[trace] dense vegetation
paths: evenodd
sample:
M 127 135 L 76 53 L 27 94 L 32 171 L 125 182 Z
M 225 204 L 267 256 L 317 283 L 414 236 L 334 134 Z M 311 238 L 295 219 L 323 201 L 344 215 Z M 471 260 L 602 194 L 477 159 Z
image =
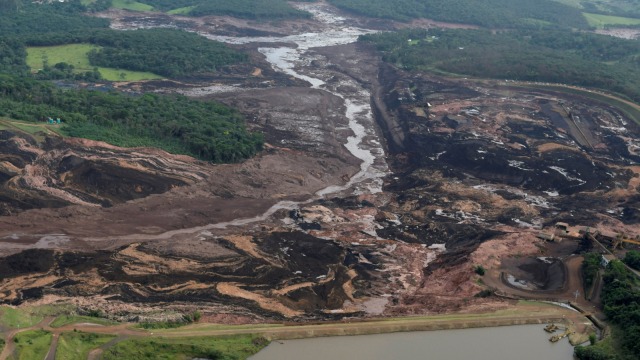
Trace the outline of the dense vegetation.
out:
M 156 9 L 166 11 L 181 8 L 190 7 L 188 14 L 194 16 L 217 15 L 226 15 L 241 18 L 265 20 L 273 20 L 295 18 L 306 18 L 311 16 L 309 13 L 292 8 L 285 0 L 236 0 L 232 1 L 224 0 L 142 0 L 141 2 L 151 5 Z
M 245 359 L 256 353 L 269 343 L 264 338 L 247 335 L 237 335 L 239 336 L 219 337 L 159 338 L 134 338 L 122 341 L 107 349 L 101 357 L 106 360 L 116 359 L 121 360 L 130 360 L 158 359 L 161 353 L 163 359 L 187 359 L 198 358 L 215 359 L 236 360 Z
M 640 270 L 640 251 L 630 250 L 625 255 L 624 260 L 623 258 L 624 263 L 628 265 L 630 267 L 637 270 Z
M 102 50 L 92 51 L 89 55 L 89 59 L 92 65 L 131 70 L 136 71 L 146 71 L 169 77 L 191 75 L 206 72 L 213 72 L 220 67 L 246 61 L 247 55 L 234 50 L 221 43 L 212 41 L 193 33 L 169 29 L 150 29 L 123 32 L 107 31 L 98 32 L 88 39 L 90 43 L 102 46 Z
M 58 33 L 32 35 L 20 37 L 25 44 L 31 46 L 48 46 L 87 43 L 101 47 L 88 54 L 91 65 L 137 71 L 150 72 L 168 77 L 187 76 L 203 73 L 211 73 L 223 66 L 245 62 L 249 57 L 245 54 L 237 51 L 220 42 L 212 41 L 193 33 L 172 29 L 143 29 L 131 31 L 97 30 L 72 34 Z
M 190 100 L 184 97 L 154 95 L 134 96 L 111 92 L 98 92 L 72 88 L 66 90 L 36 79 L 100 80 L 97 70 L 78 73 L 67 63 L 48 64 L 37 74 L 31 75 L 26 64 L 26 45 L 55 45 L 79 43 L 90 43 L 100 46 L 100 50 L 89 54 L 91 65 L 152 72 L 170 77 L 185 76 L 214 71 L 221 66 L 246 60 L 246 55 L 197 35 L 176 30 L 160 29 L 121 32 L 105 29 L 109 25 L 106 20 L 82 16 L 81 12 L 90 10 L 77 0 L 63 3 L 41 4 L 26 3 L 11 16 L 4 12 L 0 15 L 0 104 L 0 115 L 20 120 L 41 121 L 49 117 L 60 117 L 65 123 L 63 130 L 67 135 L 104 141 L 121 146 L 151 146 L 216 162 L 236 162 L 251 156 L 262 147 L 262 136 L 247 132 L 241 114 L 219 103 Z
M 544 30 L 536 31 L 509 31 L 493 33 L 485 30 L 418 30 L 414 29 L 391 33 L 384 33 L 361 36 L 361 41 L 373 43 L 384 54 L 383 59 L 409 70 L 433 71 L 489 78 L 562 83 L 604 89 L 623 94 L 635 100 L 640 100 L 640 72 L 638 72 L 638 54 L 640 54 L 640 43 L 634 40 L 627 40 L 593 34 Z
M 108 29 L 109 23 L 106 19 L 82 16 L 83 12 L 90 11 L 91 7 L 102 8 L 109 6 L 110 0 L 100 0 L 85 6 L 78 0 L 72 0 L 63 3 L 55 2 L 48 4 L 25 3 L 18 12 L 0 12 L 0 71 L 9 71 L 13 73 L 24 70 L 25 46 L 45 46 L 86 43 L 100 46 L 101 50 L 92 53 L 90 57 L 91 65 L 137 71 L 149 72 L 169 77 L 193 75 L 206 72 L 214 72 L 222 66 L 247 61 L 247 56 L 221 43 L 208 40 L 195 34 L 173 29 L 154 29 L 122 32 Z M 58 79 L 73 72 L 66 67 L 55 69 L 52 63 L 47 74 L 42 74 L 41 78 Z M 82 78 L 88 80 L 94 79 L 95 73 L 91 72 Z
M 596 278 L 601 267 L 601 255 L 598 253 L 584 253 L 584 260 L 581 269 L 583 277 L 585 293 L 592 287 L 595 282 Z
M 0 75 L 0 115 L 22 120 L 43 120 L 47 116 L 60 117 L 67 125 L 63 130 L 70 136 L 99 140 L 122 146 L 150 146 L 162 148 L 171 152 L 189 154 L 199 158 L 216 162 L 236 162 L 251 156 L 261 148 L 262 140 L 260 135 L 247 133 L 240 114 L 225 106 L 217 103 L 192 100 L 179 96 L 163 96 L 151 94 L 140 96 L 132 96 L 114 92 L 103 92 L 80 90 L 62 90 L 49 84 L 26 79 Z
M 640 354 L 640 281 L 619 261 L 614 260 L 609 263 L 605 272 L 602 299 L 605 313 L 612 324 L 619 329 L 616 333 L 618 344 L 617 354 L 614 354 L 600 346 L 576 347 L 576 356 L 582 360 L 618 359 L 617 360 L 637 359 L 637 354 Z
M 0 38 L 0 72 L 19 73 L 24 73 L 28 71 L 28 69 L 25 63 L 25 59 L 27 55 L 23 44 L 17 41 L 9 39 L 4 39 Z
M 72 34 L 75 32 L 79 33 L 88 29 L 104 28 L 108 28 L 109 24 L 109 20 L 99 18 L 83 16 L 79 14 L 90 9 L 83 5 L 78 0 L 63 2 L 65 3 L 54 2 L 44 5 L 24 1 L 18 12 L 10 12 L 0 11 L 0 33 L 5 37 L 9 35 L 43 34 L 48 33 Z
M 583 28 L 588 26 L 579 9 L 551 0 L 423 0 L 328 0 L 333 4 L 343 9 L 368 16 L 404 21 L 416 18 L 427 18 L 442 21 L 475 25 L 494 28 L 512 28 L 549 26 Z
M 17 11 L 20 5 L 20 4 L 19 0 L 0 0 L 0 11 L 4 13 L 12 13 Z
M 640 4 L 635 0 L 608 0 L 604 1 L 600 0 L 587 0 L 583 1 L 565 0 L 559 0 L 559 1 L 568 3 L 572 5 L 580 5 L 585 12 L 609 15 L 629 16 L 634 17 L 640 17 Z

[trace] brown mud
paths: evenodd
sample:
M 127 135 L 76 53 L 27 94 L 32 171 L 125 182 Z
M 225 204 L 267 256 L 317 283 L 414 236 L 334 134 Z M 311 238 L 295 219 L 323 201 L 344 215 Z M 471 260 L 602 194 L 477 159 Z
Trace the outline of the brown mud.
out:
M 120 319 L 166 319 L 166 310 L 184 311 L 199 309 L 213 319 L 242 319 L 246 321 L 325 319 L 359 316 L 419 314 L 502 309 L 511 303 L 490 294 L 495 292 L 526 298 L 568 301 L 579 282 L 579 244 L 571 241 L 551 245 L 535 237 L 539 230 L 560 221 L 640 233 L 638 146 L 639 127 L 610 105 L 578 95 L 489 81 L 445 78 L 428 74 L 409 74 L 381 62 L 374 50 L 356 43 L 308 50 L 311 66 L 297 65 L 296 70 L 324 80 L 324 88 L 311 89 L 306 82 L 273 70 L 255 44 L 238 46 L 252 53 L 252 64 L 225 69 L 221 74 L 194 79 L 118 84 L 121 90 L 181 92 L 230 104 L 245 114 L 249 128 L 266 134 L 265 152 L 241 164 L 213 165 L 151 149 L 123 149 L 89 141 L 49 138 L 42 143 L 25 134 L 1 132 L 0 196 L 3 215 L 0 219 L 0 301 L 12 304 L 70 302 L 84 309 L 102 308 L 109 316 Z M 365 137 L 363 147 L 385 152 L 389 169 L 381 193 L 356 186 L 318 199 L 317 190 L 346 183 L 359 171 L 360 161 L 343 147 L 353 132 L 345 115 L 346 99 L 360 88 L 366 90 L 379 128 Z M 319 31 L 331 25 L 313 20 L 263 24 L 219 17 L 196 19 L 115 11 L 103 14 L 122 26 L 175 26 L 210 34 L 261 36 Z M 259 216 L 283 199 L 298 202 L 296 206 L 278 208 L 268 216 L 245 222 L 235 220 Z M 473 271 L 478 264 L 488 271 L 484 277 Z M 232 86 L 234 91 L 217 91 L 208 87 Z

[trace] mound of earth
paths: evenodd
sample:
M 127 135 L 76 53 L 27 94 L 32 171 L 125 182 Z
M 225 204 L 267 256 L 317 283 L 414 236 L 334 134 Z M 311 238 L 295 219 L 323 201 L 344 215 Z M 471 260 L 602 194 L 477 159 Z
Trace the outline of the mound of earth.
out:
M 3 199 L 0 209 L 0 215 L 8 215 L 24 210 L 36 208 L 53 208 L 76 204 L 88 206 L 108 206 L 165 192 L 175 187 L 192 184 L 203 178 L 195 161 L 187 157 L 171 155 L 157 150 L 139 149 L 121 149 L 103 143 L 50 137 L 42 142 L 38 142 L 28 135 L 5 131 L 0 131 L 0 199 Z

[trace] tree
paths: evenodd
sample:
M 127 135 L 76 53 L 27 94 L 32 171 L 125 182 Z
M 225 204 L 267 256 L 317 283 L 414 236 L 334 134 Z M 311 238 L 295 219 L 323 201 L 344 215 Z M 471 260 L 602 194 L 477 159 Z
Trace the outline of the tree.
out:
M 640 270 L 640 251 L 630 250 L 630 251 L 626 253 L 623 262 L 629 266 L 637 270 Z
M 20 7 L 20 0 L 0 0 L 0 11 L 3 12 L 16 12 Z

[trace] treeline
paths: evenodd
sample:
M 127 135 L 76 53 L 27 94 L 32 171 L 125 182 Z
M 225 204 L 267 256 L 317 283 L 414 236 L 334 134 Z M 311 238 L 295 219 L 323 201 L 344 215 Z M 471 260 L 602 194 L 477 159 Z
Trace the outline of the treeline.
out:
M 635 40 L 627 40 L 593 34 L 541 30 L 535 31 L 512 31 L 492 32 L 484 30 L 413 30 L 361 36 L 360 40 L 374 44 L 383 54 L 383 59 L 408 70 L 433 71 L 487 78 L 562 83 L 603 89 L 623 94 L 636 101 L 640 101 L 640 76 L 637 57 L 640 52 L 640 44 Z
M 640 18 L 640 4 L 635 0 L 611 0 L 607 1 L 589 0 L 584 1 L 579 1 L 583 8 L 583 11 L 591 13 L 596 13 L 606 15 L 613 15 L 627 17 L 633 17 Z
M 97 66 L 150 72 L 169 77 L 188 76 L 204 73 L 214 72 L 223 66 L 245 62 L 249 59 L 246 54 L 233 49 L 225 44 L 207 39 L 196 34 L 175 29 L 144 29 L 129 31 L 87 29 L 72 33 L 58 32 L 47 34 L 27 34 L 14 37 L 11 44 L 15 50 L 17 55 L 27 55 L 22 51 L 17 50 L 17 46 L 49 46 L 79 43 L 88 43 L 100 46 L 101 49 L 92 51 L 89 55 L 90 65 Z
M 0 38 L 0 72 L 3 72 L 19 74 L 24 74 L 28 72 L 28 68 L 25 61 L 27 55 L 26 50 L 22 43 L 16 40 Z
M 69 33 L 85 31 L 88 29 L 105 28 L 109 28 L 109 22 L 107 19 L 85 16 L 80 15 L 91 8 L 81 4 L 79 0 L 71 0 L 63 3 L 55 1 L 50 4 L 38 4 L 27 1 L 23 3 L 18 11 L 12 12 L 0 11 L 0 33 L 3 37 L 10 36 L 32 34 L 43 34 L 55 32 L 60 33 Z
M 579 9 L 551 0 L 397 0 L 392 1 L 384 0 L 328 0 L 333 4 L 340 8 L 362 15 L 374 17 L 405 21 L 417 18 L 427 18 L 436 20 L 456 23 L 469 24 L 485 27 L 502 29 L 507 28 L 536 28 L 540 27 L 587 28 L 588 24 L 582 15 Z
M 632 268 L 640 271 L 640 251 L 630 250 L 625 255 L 623 262 Z
M 584 260 L 581 267 L 583 278 L 583 284 L 585 292 L 589 291 L 595 282 L 599 271 L 601 267 L 601 260 L 602 256 L 597 253 L 588 253 L 584 255 Z
M 261 135 L 247 132 L 241 114 L 228 107 L 218 103 L 192 100 L 182 96 L 167 96 L 152 94 L 137 96 L 128 95 L 116 92 L 105 92 L 81 90 L 64 90 L 57 88 L 51 84 L 26 78 L 0 74 L 0 115 L 15 119 L 31 121 L 42 121 L 48 116 L 62 118 L 65 124 L 63 131 L 72 136 L 104 141 L 115 145 L 127 147 L 138 146 L 148 146 L 161 148 L 173 153 L 183 153 L 214 162 L 235 162 L 248 158 L 260 150 L 263 142 Z
M 248 60 L 248 55 L 232 49 L 223 43 L 212 41 L 193 33 L 171 29 L 148 29 L 122 32 L 110 31 L 101 31 L 90 37 L 87 42 L 103 47 L 102 49 L 92 51 L 89 55 L 90 63 L 95 66 L 118 68 L 136 71 L 146 71 L 169 77 L 183 76 L 215 71 L 222 66 L 244 62 Z
M 236 0 L 232 1 L 224 0 L 144 0 L 140 2 L 154 6 L 154 8 L 166 11 L 179 8 L 188 7 L 193 7 L 188 13 L 188 15 L 196 16 L 217 15 L 226 15 L 241 18 L 264 20 L 299 18 L 309 18 L 312 14 L 292 8 L 285 0 Z
M 89 43 L 101 46 L 102 50 L 91 55 L 94 65 L 153 72 L 167 76 L 190 75 L 195 73 L 215 71 L 219 66 L 246 60 L 246 56 L 219 43 L 207 40 L 197 35 L 175 30 L 163 29 L 122 32 L 106 29 L 109 24 L 107 20 L 82 16 L 83 12 L 92 10 L 77 0 L 72 0 L 64 3 L 38 4 L 27 2 L 11 14 L 0 12 L 0 116 L 29 121 L 42 121 L 48 117 L 60 117 L 64 122 L 63 131 L 72 136 L 104 141 L 119 146 L 147 146 L 161 148 L 173 153 L 180 153 L 215 162 L 235 162 L 248 158 L 261 149 L 263 142 L 262 135 L 247 132 L 241 113 L 218 103 L 193 100 L 179 96 L 147 95 L 135 96 L 114 92 L 100 92 L 73 88 L 65 90 L 38 79 L 53 79 L 98 80 L 100 75 L 95 70 L 78 75 L 70 65 L 62 63 L 45 67 L 42 73 L 31 75 L 26 64 L 26 46 Z M 109 6 L 110 2 L 99 0 L 90 6 Z
M 604 285 L 601 297 L 607 319 L 619 330 L 614 332 L 618 348 L 615 354 L 608 348 L 599 344 L 585 347 L 577 346 L 574 352 L 579 360 L 633 360 L 640 354 L 640 281 L 619 261 L 615 260 L 610 262 L 605 271 L 603 279 Z
M 222 43 L 209 40 L 196 34 L 174 29 L 147 29 L 131 31 L 119 31 L 106 29 L 109 24 L 107 20 L 94 18 L 80 15 L 88 9 L 77 0 L 69 2 L 43 5 L 30 4 L 16 14 L 0 16 L 0 49 L 11 49 L 0 53 L 0 69 L 16 71 L 24 67 L 26 53 L 23 46 L 49 46 L 82 43 L 90 43 L 102 47 L 89 55 L 90 65 L 138 71 L 150 72 L 167 77 L 189 76 L 204 73 L 214 72 L 222 66 L 248 61 L 247 55 L 233 49 Z M 52 67 L 39 77 L 53 79 L 68 73 L 74 76 L 68 77 L 74 80 L 77 74 L 61 71 Z M 84 80 L 91 80 L 95 73 L 82 74 Z

